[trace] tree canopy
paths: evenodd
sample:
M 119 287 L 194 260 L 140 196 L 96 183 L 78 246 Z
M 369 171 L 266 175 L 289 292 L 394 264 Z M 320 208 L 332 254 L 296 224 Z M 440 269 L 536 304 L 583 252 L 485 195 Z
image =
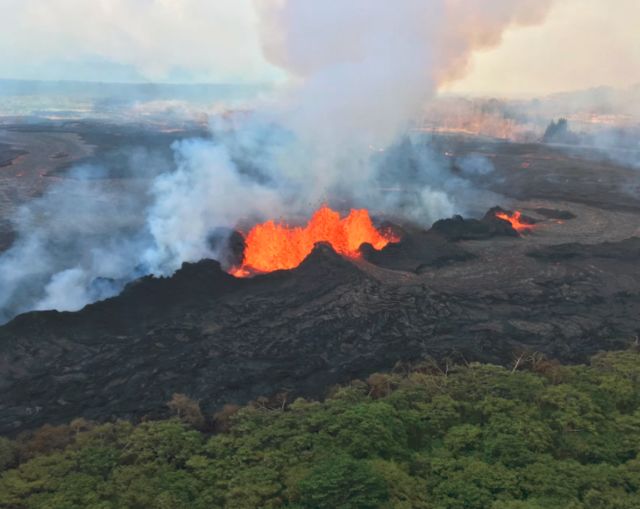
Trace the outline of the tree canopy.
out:
M 15 440 L 0 439 L 0 507 L 16 509 L 271 508 L 528 509 L 628 509 L 640 507 L 640 354 L 628 351 L 601 354 L 593 358 L 589 366 L 564 366 L 540 361 L 524 371 L 477 363 L 440 372 L 434 364 L 423 364 L 405 373 L 383 373 L 338 388 L 323 402 L 299 399 L 286 406 L 258 403 L 226 411 L 218 433 L 201 431 L 202 423 L 178 418 L 134 424 L 122 421 L 100 425 L 79 419 L 66 426 L 49 426 Z M 181 416 L 193 405 L 180 399 Z

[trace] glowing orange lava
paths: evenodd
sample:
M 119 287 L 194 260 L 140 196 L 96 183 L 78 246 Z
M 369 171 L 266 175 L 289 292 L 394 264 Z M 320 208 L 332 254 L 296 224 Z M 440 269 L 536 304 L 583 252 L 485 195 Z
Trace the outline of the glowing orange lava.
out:
M 530 232 L 534 226 L 528 223 L 522 222 L 522 215 L 520 211 L 515 211 L 510 215 L 506 213 L 499 212 L 495 214 L 497 218 L 502 219 L 508 221 L 515 230 L 520 233 L 526 232 Z
M 244 260 L 242 266 L 231 270 L 232 274 L 238 277 L 244 277 L 256 272 L 269 272 L 282 269 L 289 269 L 297 267 L 313 249 L 315 243 L 323 241 L 330 243 L 336 252 L 351 258 L 359 258 L 359 247 L 364 243 L 369 243 L 376 249 L 381 249 L 391 242 L 397 241 L 393 235 L 382 233 L 374 227 L 367 210 L 363 209 L 356 210 L 352 209 L 346 217 L 341 218 L 339 213 L 325 205 L 316 211 L 305 227 L 291 227 L 271 220 L 253 227 L 245 238 Z

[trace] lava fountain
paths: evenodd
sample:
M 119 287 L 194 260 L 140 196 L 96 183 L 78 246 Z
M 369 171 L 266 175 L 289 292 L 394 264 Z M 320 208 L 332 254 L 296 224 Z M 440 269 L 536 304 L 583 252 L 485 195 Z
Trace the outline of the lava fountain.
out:
M 529 223 L 524 220 L 520 211 L 515 211 L 511 214 L 503 212 L 499 212 L 495 214 L 496 217 L 509 222 L 513 228 L 515 230 L 519 233 L 528 233 L 533 229 L 534 225 Z
M 242 264 L 229 272 L 238 277 L 245 277 L 253 273 L 271 272 L 277 270 L 295 268 L 307 257 L 316 243 L 322 241 L 330 243 L 335 251 L 349 258 L 360 258 L 359 248 L 364 243 L 369 243 L 377 250 L 384 248 L 388 243 L 398 241 L 393 234 L 375 229 L 367 209 L 352 209 L 346 217 L 341 218 L 339 213 L 324 205 L 313 214 L 306 226 L 293 227 L 271 220 L 253 227 L 245 237 L 244 259 Z

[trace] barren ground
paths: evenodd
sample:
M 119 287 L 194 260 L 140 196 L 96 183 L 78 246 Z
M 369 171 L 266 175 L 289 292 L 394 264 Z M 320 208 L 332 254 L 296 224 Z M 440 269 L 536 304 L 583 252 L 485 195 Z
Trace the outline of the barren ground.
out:
M 164 279 L 145 278 L 128 286 L 121 296 L 91 305 L 77 313 L 38 312 L 22 315 L 0 329 L 0 432 L 12 433 L 48 422 L 64 422 L 78 416 L 99 419 L 164 415 L 166 401 L 177 391 L 199 399 L 208 413 L 228 402 L 243 403 L 252 398 L 282 392 L 320 397 L 330 385 L 431 356 L 442 363 L 484 361 L 513 365 L 518 359 L 536 352 L 568 362 L 581 362 L 600 349 L 622 348 L 637 341 L 640 330 L 640 250 L 638 173 L 606 163 L 570 157 L 543 145 L 517 145 L 446 137 L 441 141 L 448 151 L 483 153 L 492 157 L 497 171 L 479 184 L 505 196 L 502 207 L 520 210 L 539 221 L 530 236 L 498 236 L 453 242 L 439 234 L 408 227 L 402 242 L 390 252 L 394 270 L 362 260 L 354 262 L 342 258 L 321 244 L 299 268 L 246 279 L 232 278 L 214 260 L 185 265 L 173 278 Z M 560 220 L 547 217 L 540 209 L 573 213 L 574 218 Z

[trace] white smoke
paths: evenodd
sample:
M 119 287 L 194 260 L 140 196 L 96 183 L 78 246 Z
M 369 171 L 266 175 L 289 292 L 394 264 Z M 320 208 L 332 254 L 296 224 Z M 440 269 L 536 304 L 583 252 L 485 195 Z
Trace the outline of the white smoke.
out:
M 304 196 L 312 201 L 336 195 L 336 191 L 349 193 L 352 199 L 371 197 L 372 181 L 381 170 L 372 154 L 390 147 L 414 124 L 424 106 L 443 82 L 464 75 L 473 50 L 499 43 L 503 32 L 508 26 L 541 21 L 552 0 L 403 0 L 391 2 L 384 0 L 325 0 L 321 2 L 310 0 L 264 0 L 255 2 L 260 13 L 262 39 L 265 53 L 272 63 L 286 71 L 291 78 L 284 101 L 274 113 L 277 123 L 294 133 L 295 145 L 287 150 L 279 162 L 287 176 L 298 176 L 313 184 L 313 190 Z M 423 161 L 422 172 L 430 187 L 442 188 L 438 163 Z M 456 197 L 450 195 L 447 209 L 456 208 Z M 426 208 L 424 220 L 434 219 L 428 213 Z
M 277 213 L 281 204 L 280 197 L 275 190 L 260 184 L 237 170 L 226 147 L 217 143 L 201 140 L 190 140 L 174 144 L 178 166 L 176 171 L 162 175 L 155 179 L 151 191 L 156 200 L 147 212 L 147 223 L 153 242 L 142 254 L 142 260 L 152 273 L 171 273 L 184 261 L 192 261 L 219 255 L 210 244 L 209 237 L 213 230 L 219 228 L 234 229 L 241 218 L 263 217 L 269 213 Z
M 32 219 L 18 223 L 18 242 L 0 258 L 0 306 L 6 318 L 32 308 L 77 309 L 84 303 L 116 293 L 129 280 L 144 273 L 170 274 L 183 262 L 221 255 L 219 245 L 210 239 L 221 228 L 233 229 L 242 223 L 271 218 L 291 219 L 316 207 L 324 200 L 343 206 L 367 206 L 375 213 L 395 214 L 428 225 L 435 219 L 464 211 L 467 204 L 481 199 L 468 180 L 453 176 L 425 141 L 407 134 L 441 82 L 463 75 L 472 50 L 499 42 L 503 30 L 512 24 L 539 21 L 551 0 L 322 0 L 282 0 L 257 2 L 265 54 L 291 78 L 272 100 L 255 106 L 252 113 L 212 121 L 212 139 L 175 143 L 175 169 L 157 176 L 148 190 L 135 190 L 105 199 L 103 194 L 83 183 L 71 196 L 64 187 L 40 199 L 24 213 Z M 389 193 L 389 186 L 401 181 L 412 193 Z M 46 220 L 33 221 L 33 210 L 47 209 Z
M 215 227 L 235 228 L 241 219 L 304 215 L 324 201 L 372 208 L 374 212 L 394 213 L 426 224 L 455 212 L 464 212 L 465 204 L 478 200 L 466 180 L 451 177 L 427 147 L 400 143 L 441 81 L 463 74 L 472 50 L 499 42 L 503 30 L 512 24 L 540 21 L 551 0 L 493 0 L 473 1 L 441 0 L 375 0 L 255 1 L 261 22 L 260 31 L 266 57 L 290 76 L 290 80 L 270 102 L 262 102 L 253 114 L 211 123 L 215 142 L 184 143 L 176 146 L 180 168 L 174 173 L 159 178 L 152 189 L 156 200 L 149 212 L 149 228 L 155 242 L 144 254 L 145 263 L 155 272 L 171 271 L 182 262 L 212 255 L 206 235 Z M 404 177 L 397 168 L 405 162 L 413 167 L 415 194 L 409 198 L 386 193 L 385 184 Z
M 134 180 L 128 181 L 126 186 L 110 185 L 110 181 L 95 177 L 104 171 L 89 165 L 77 169 L 61 183 L 22 208 L 12 222 L 18 237 L 12 246 L 0 256 L 0 321 L 30 309 L 45 309 L 76 310 L 89 302 L 115 295 L 127 281 L 146 272 L 140 265 L 140 253 L 151 240 L 144 228 L 144 214 L 149 202 L 144 188 Z
M 495 168 L 491 160 L 486 157 L 479 154 L 470 154 L 456 159 L 456 164 L 465 175 L 473 176 L 476 175 L 480 176 L 487 175 L 493 172 Z
M 45 296 L 36 304 L 35 309 L 40 310 L 45 310 L 56 308 L 61 311 L 75 311 L 81 309 L 92 298 L 87 290 L 88 276 L 85 271 L 79 268 L 75 268 L 62 271 L 53 275 L 44 290 Z

